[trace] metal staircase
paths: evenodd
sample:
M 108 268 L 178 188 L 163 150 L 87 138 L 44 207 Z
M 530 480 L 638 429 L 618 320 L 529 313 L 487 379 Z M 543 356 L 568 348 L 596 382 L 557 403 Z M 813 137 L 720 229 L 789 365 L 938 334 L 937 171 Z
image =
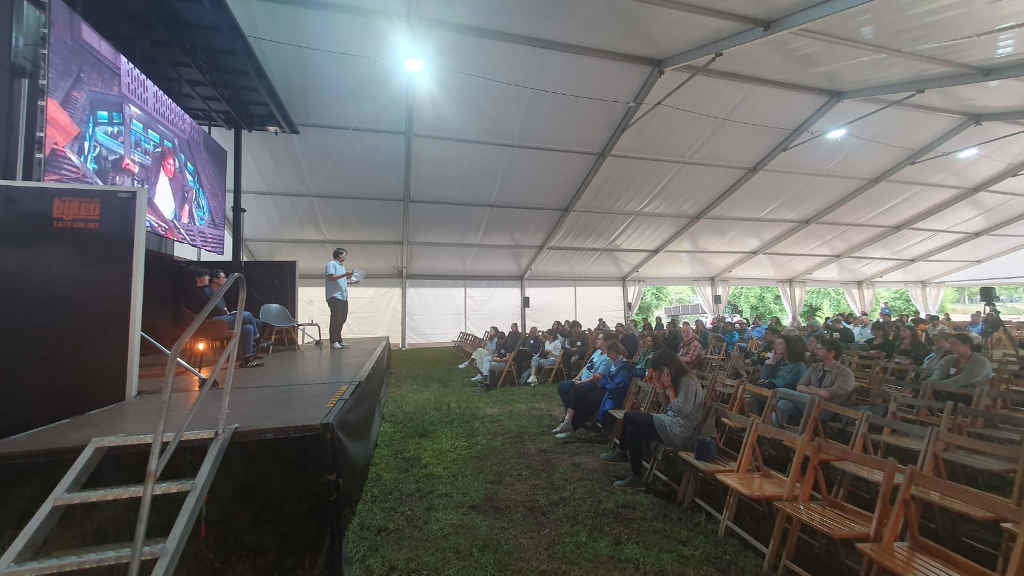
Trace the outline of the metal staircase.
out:
M 237 360 L 238 339 L 241 333 L 242 315 L 236 314 L 231 341 L 221 354 L 209 378 L 201 379 L 200 390 L 177 433 L 164 433 L 173 382 L 181 350 L 210 313 L 214 305 L 237 280 L 239 287 L 238 310 L 244 310 L 246 291 L 245 278 L 237 273 L 231 275 L 184 332 L 169 352 L 162 398 L 161 416 L 153 434 L 111 436 L 92 439 L 68 471 L 0 559 L 0 576 L 54 574 L 107 566 L 127 564 L 129 576 L 137 576 L 143 560 L 157 560 L 150 574 L 167 576 L 173 573 L 235 428 L 226 424 L 230 392 Z M 38 558 L 33 556 L 57 523 L 64 510 L 75 505 L 121 501 L 139 499 L 140 503 L 133 542 L 68 550 L 55 555 Z M 144 483 L 89 489 L 81 488 L 110 448 L 150 445 Z M 206 454 L 194 478 L 160 481 L 160 477 L 178 444 L 182 442 L 209 442 Z M 148 538 L 146 533 L 153 495 L 188 494 L 169 533 L 163 538 Z M 224 366 L 225 361 L 229 361 L 223 383 L 223 395 L 217 428 L 212 430 L 186 431 L 201 402 Z

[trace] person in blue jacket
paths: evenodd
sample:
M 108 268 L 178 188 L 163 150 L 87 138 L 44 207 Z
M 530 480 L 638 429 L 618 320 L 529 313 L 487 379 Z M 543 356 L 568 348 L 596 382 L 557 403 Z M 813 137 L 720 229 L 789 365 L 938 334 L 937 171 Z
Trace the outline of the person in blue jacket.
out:
M 622 407 L 629 386 L 633 377 L 633 367 L 625 360 L 626 350 L 617 340 L 610 340 L 605 345 L 605 351 L 610 363 L 607 373 L 598 373 L 595 377 L 597 386 L 577 391 L 573 396 L 569 410 L 571 414 L 570 421 L 571 429 L 554 434 L 557 439 L 568 439 L 574 436 L 576 430 L 594 420 L 596 416 L 599 423 L 608 410 Z
M 733 348 L 739 340 L 739 335 L 732 322 L 726 322 L 723 327 L 722 336 L 725 342 L 727 353 L 731 352 Z
M 801 337 L 790 335 L 784 335 L 775 339 L 772 358 L 764 363 L 761 369 L 761 385 L 769 389 L 784 388 L 795 390 L 798 383 L 806 370 L 806 345 Z

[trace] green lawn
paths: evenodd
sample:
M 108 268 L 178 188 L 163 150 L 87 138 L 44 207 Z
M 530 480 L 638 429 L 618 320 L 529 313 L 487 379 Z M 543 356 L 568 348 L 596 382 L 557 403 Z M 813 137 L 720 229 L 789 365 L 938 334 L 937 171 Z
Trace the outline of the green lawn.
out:
M 562 416 L 557 394 L 550 386 L 505 388 L 487 393 L 476 393 L 467 379 L 471 371 L 455 368 L 461 358 L 449 349 L 422 349 L 395 352 L 380 438 L 365 492 L 350 530 L 349 546 L 359 576 L 394 574 L 558 574 L 757 574 L 761 562 L 751 549 L 734 538 L 718 539 L 711 520 L 696 510 L 685 511 L 662 495 L 613 489 L 610 483 L 627 471 L 626 465 L 602 463 L 598 457 L 604 446 L 593 442 L 561 443 L 548 432 Z

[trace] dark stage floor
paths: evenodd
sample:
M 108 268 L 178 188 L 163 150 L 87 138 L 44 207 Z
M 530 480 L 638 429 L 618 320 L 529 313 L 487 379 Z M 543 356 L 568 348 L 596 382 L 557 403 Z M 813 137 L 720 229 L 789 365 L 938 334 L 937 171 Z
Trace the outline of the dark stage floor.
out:
M 264 367 L 236 370 L 229 408 L 228 424 L 239 424 L 234 438 L 271 438 L 318 432 L 335 404 L 344 402 L 358 383 L 366 379 L 380 356 L 388 352 L 389 343 L 386 338 L 346 339 L 349 347 L 343 350 L 305 345 L 298 351 L 279 348 L 266 359 Z M 0 440 L 0 459 L 16 458 L 50 452 L 77 450 L 86 445 L 92 437 L 125 434 L 151 434 L 156 424 L 161 406 L 160 379 L 148 378 L 139 382 L 140 395 L 135 398 L 38 429 Z M 166 428 L 170 431 L 177 430 L 197 393 L 196 378 L 180 373 L 176 376 Z M 207 395 L 189 427 L 193 430 L 216 428 L 223 391 L 214 388 Z

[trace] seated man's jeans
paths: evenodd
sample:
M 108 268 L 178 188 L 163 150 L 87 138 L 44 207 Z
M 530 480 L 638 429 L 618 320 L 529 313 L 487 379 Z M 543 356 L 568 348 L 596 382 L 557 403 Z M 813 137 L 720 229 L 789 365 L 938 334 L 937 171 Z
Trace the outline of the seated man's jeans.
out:
M 243 314 L 242 321 L 243 325 L 250 325 L 254 327 L 257 335 L 261 334 L 262 328 L 262 322 L 257 319 L 249 311 L 244 311 Z M 216 319 L 225 321 L 231 324 L 234 324 L 236 311 L 223 316 L 216 317 Z
M 805 393 L 800 392 L 784 388 L 776 388 L 776 392 L 777 402 L 776 406 L 778 419 L 782 421 L 775 424 L 790 425 L 796 425 L 802 417 L 811 396 Z M 822 410 L 819 414 L 819 419 L 824 422 L 832 419 L 833 414 L 827 411 Z
M 239 344 L 245 357 L 251 356 L 255 354 L 255 339 L 257 332 L 257 322 L 253 316 L 248 312 L 244 312 L 243 316 L 242 331 L 239 340 Z M 233 329 L 235 317 L 233 313 L 228 315 L 217 317 L 216 320 L 221 320 L 229 323 L 229 328 Z M 246 322 L 247 317 L 252 322 Z

